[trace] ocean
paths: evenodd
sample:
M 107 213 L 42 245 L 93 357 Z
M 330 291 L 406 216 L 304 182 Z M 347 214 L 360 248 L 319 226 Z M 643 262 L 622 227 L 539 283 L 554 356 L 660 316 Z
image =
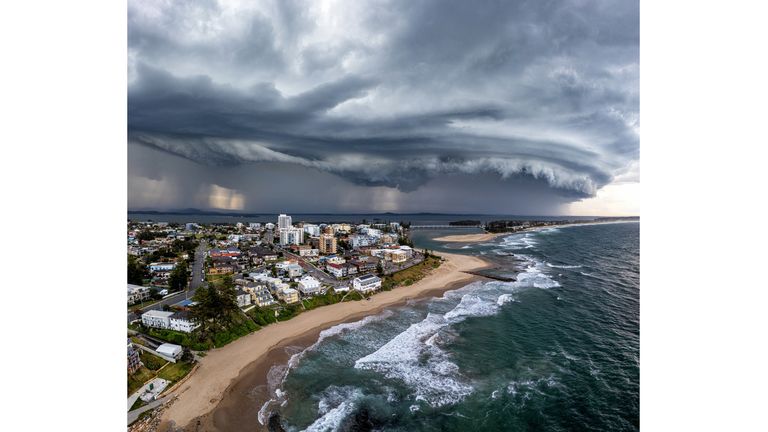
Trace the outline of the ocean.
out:
M 639 222 L 550 228 L 505 236 L 483 244 L 442 244 L 429 239 L 445 233 L 419 232 L 416 247 L 493 257 L 496 264 L 522 268 L 515 282 L 486 281 L 473 283 L 435 298 L 413 302 L 355 322 L 338 325 L 322 332 L 318 342 L 292 357 L 287 373 L 270 373 L 270 384 L 278 402 L 271 405 L 285 431 L 333 431 L 368 430 L 387 431 L 559 431 L 592 430 L 630 431 L 639 429 Z
M 484 223 L 489 221 L 500 220 L 592 220 L 596 217 L 584 216 L 527 216 L 505 215 L 417 213 L 413 214 L 385 213 L 376 213 L 364 214 L 360 213 L 338 214 L 331 214 L 323 213 L 313 214 L 305 213 L 301 214 L 291 213 L 293 223 L 303 222 L 312 223 L 338 223 L 336 222 L 360 223 L 364 221 L 371 223 L 400 222 L 410 222 L 416 225 L 440 225 L 459 220 L 478 220 Z M 269 222 L 277 223 L 278 214 L 253 214 L 243 215 L 221 214 L 187 214 L 130 212 L 127 216 L 129 220 L 138 221 L 170 222 L 177 223 L 228 224 L 256 222 L 265 223 Z

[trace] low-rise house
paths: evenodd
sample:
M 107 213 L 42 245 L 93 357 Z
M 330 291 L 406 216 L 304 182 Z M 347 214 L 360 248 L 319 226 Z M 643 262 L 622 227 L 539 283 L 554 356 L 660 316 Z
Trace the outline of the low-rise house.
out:
M 237 258 L 241 255 L 241 251 L 237 247 L 231 246 L 225 249 L 216 248 L 209 250 L 209 254 L 212 258 L 217 257 L 233 257 Z M 239 237 L 238 240 L 239 242 Z
M 285 267 L 288 277 L 292 278 L 301 276 L 304 272 L 302 268 L 299 264 L 296 263 L 292 263 Z
M 169 318 L 169 324 L 171 330 L 180 331 L 186 333 L 190 333 L 200 325 L 196 324 L 192 318 L 191 312 L 184 310 L 177 312 L 173 313 Z
M 234 273 L 235 269 L 231 266 L 227 266 L 225 267 L 212 267 L 208 269 L 207 273 L 211 275 L 230 274 Z
M 265 247 L 258 246 L 250 248 L 249 255 L 254 263 L 257 263 L 265 261 L 274 261 L 278 259 L 278 254 L 275 252 Z
M 289 304 L 298 302 L 300 301 L 299 297 L 299 293 L 297 290 L 290 288 L 281 288 L 277 293 L 278 298 L 282 301 Z
M 350 260 L 350 264 L 354 265 L 358 269 L 358 273 L 364 273 L 376 270 L 378 262 L 377 258 L 371 257 L 361 257 L 357 259 Z
M 308 246 L 309 247 L 299 249 L 299 256 L 304 257 L 318 257 L 319 255 L 319 249 L 315 248 L 312 248 Z
M 306 296 L 315 295 L 319 293 L 321 285 L 318 280 L 311 276 L 307 275 L 300 279 L 298 283 L 298 289 L 302 294 Z
M 149 288 L 137 285 L 127 284 L 127 303 L 129 305 L 145 301 L 151 299 L 151 292 Z
M 167 311 L 151 310 L 146 312 L 141 315 L 141 320 L 143 325 L 148 327 L 164 329 L 170 329 L 170 318 L 174 313 L 174 312 Z
M 243 290 L 237 290 L 236 293 L 236 300 L 239 308 L 240 307 L 245 307 L 250 305 L 251 303 L 251 295 Z
M 401 263 L 407 261 L 408 257 L 405 251 L 404 251 L 397 249 L 396 250 L 392 250 L 389 254 L 390 258 L 393 263 Z
M 163 272 L 170 272 L 175 268 L 176 264 L 175 262 L 167 262 L 157 263 L 158 262 L 149 264 L 150 272 L 154 273 Z
M 329 263 L 326 266 L 327 271 L 332 275 L 337 278 L 344 278 L 347 274 L 347 267 L 341 264 Z
M 346 261 L 343 257 L 335 255 L 331 255 L 331 256 L 326 257 L 325 262 L 329 263 L 330 264 L 344 264 Z
M 260 285 L 253 289 L 251 296 L 254 303 L 260 307 L 264 307 L 272 305 L 276 303 L 272 295 L 269 290 L 266 286 Z
M 183 353 L 182 347 L 178 345 L 167 343 L 162 343 L 155 351 L 158 353 L 174 359 L 180 359 Z
M 336 293 L 347 292 L 351 289 L 350 288 L 348 285 L 341 285 L 343 286 L 338 286 L 334 287 L 334 290 Z
M 381 288 L 382 282 L 380 278 L 372 274 L 368 274 L 354 279 L 353 278 L 352 285 L 354 289 L 360 292 L 366 293 L 375 291 Z

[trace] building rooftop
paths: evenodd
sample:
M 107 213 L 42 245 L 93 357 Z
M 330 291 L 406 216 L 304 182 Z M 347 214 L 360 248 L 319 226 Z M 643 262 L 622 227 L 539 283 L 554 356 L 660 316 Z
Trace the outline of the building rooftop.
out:
M 364 282 L 375 281 L 381 280 L 375 275 L 371 274 L 366 274 L 368 275 L 361 276 L 357 278 L 360 282 Z
M 191 312 L 187 311 L 180 311 L 173 313 L 170 317 L 170 318 L 175 319 L 186 320 L 188 321 L 192 319 L 192 315 Z
M 175 312 L 167 311 L 155 310 L 151 310 L 142 314 L 142 317 L 146 316 L 148 317 L 167 318 L 175 314 L 173 313 Z

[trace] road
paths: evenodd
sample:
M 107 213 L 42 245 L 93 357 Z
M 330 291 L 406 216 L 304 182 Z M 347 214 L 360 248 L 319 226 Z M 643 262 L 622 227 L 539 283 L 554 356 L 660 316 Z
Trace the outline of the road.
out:
M 319 269 L 299 256 L 283 249 L 284 256 L 287 258 L 296 260 L 303 269 L 312 276 L 319 280 L 322 283 L 336 287 L 342 285 L 346 285 L 346 282 L 337 280 Z
M 162 310 L 164 305 L 171 305 L 188 298 L 192 298 L 197 290 L 202 284 L 202 274 L 207 248 L 207 241 L 201 240 L 199 245 L 195 252 L 195 260 L 192 267 L 192 272 L 191 281 L 187 290 L 175 294 L 167 298 L 161 300 L 151 305 L 143 307 L 141 311 L 156 310 Z M 131 311 L 128 311 L 127 322 L 129 323 L 140 318 L 140 317 Z

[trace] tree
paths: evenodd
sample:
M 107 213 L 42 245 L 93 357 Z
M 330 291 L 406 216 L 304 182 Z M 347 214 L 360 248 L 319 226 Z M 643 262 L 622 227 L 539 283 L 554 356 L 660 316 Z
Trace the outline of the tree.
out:
M 131 284 L 139 285 L 143 285 L 143 280 L 148 276 L 147 267 L 142 262 L 138 260 L 129 254 L 128 258 L 127 277 L 127 282 Z
M 378 262 L 376 267 L 376 271 L 378 275 L 379 276 L 383 276 L 384 272 L 384 270 L 381 263 L 382 262 Z
M 214 331 L 231 322 L 233 312 L 236 312 L 238 308 L 235 296 L 234 283 L 224 283 L 221 288 L 217 288 L 209 284 L 209 285 L 198 288 L 193 299 L 197 304 L 191 309 L 194 319 L 201 324 L 201 332 Z
M 188 269 L 186 261 L 180 261 L 172 271 L 169 276 L 168 282 L 170 291 L 177 291 L 182 290 L 187 288 L 188 282 Z

